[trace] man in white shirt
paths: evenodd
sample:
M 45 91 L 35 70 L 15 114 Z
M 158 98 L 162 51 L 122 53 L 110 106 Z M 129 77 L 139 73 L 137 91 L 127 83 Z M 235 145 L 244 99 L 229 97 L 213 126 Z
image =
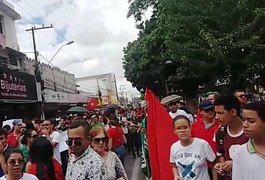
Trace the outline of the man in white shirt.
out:
M 251 180 L 249 179 L 257 180 L 264 180 L 265 174 L 265 102 L 254 102 L 247 104 L 243 107 L 243 115 L 244 125 L 243 123 L 244 133 L 251 139 L 247 143 L 243 145 L 237 150 L 234 158 L 233 163 L 232 180 Z
M 51 143 L 53 147 L 54 154 L 54 158 L 61 164 L 62 164 L 61 161 L 61 157 L 59 147 L 60 140 L 61 138 L 60 133 L 54 130 L 54 128 L 55 122 L 52 120 L 44 120 L 44 122 L 42 124 L 42 129 L 43 127 L 42 131 L 47 138 Z
M 183 115 L 187 117 L 190 121 L 191 123 L 193 122 L 193 118 L 192 115 L 189 114 L 184 111 L 185 110 L 178 109 L 177 102 L 175 101 L 173 101 L 168 104 L 170 110 L 169 114 L 173 120 L 176 116 L 181 115 Z

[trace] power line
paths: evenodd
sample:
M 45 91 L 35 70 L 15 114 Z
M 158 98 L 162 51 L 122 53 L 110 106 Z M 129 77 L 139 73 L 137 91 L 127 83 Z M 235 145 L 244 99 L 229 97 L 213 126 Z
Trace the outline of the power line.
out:
M 40 14 L 38 10 L 37 10 L 25 0 L 22 1 L 26 4 L 40 16 L 40 17 L 44 18 L 42 14 Z M 56 37 L 59 33 L 59 36 L 63 39 L 64 39 L 64 35 L 60 33 L 60 30 L 55 27 L 53 28 L 58 32 L 55 33 L 54 31 L 50 31 L 54 34 L 52 35 L 56 35 L 53 37 L 58 38 Z M 49 23 L 53 23 L 48 21 L 47 21 Z M 32 17 L 34 17 L 33 15 Z

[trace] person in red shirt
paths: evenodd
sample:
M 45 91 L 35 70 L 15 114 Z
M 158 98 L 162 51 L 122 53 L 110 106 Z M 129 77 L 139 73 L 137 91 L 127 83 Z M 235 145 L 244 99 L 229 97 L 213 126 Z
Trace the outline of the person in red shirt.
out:
M 219 127 L 220 125 L 220 123 L 219 122 L 215 120 L 214 104 L 210 101 L 208 100 L 204 100 L 199 104 L 199 108 L 201 113 L 201 118 L 196 121 L 192 124 L 191 131 L 193 137 L 195 137 L 203 139 L 209 143 L 215 154 L 216 152 L 216 142 L 213 141 L 215 133 Z M 208 163 L 208 170 L 210 178 L 215 180 L 216 178 L 217 180 L 217 175 L 215 171 L 213 169 L 213 165 L 212 163 Z
M 7 137 L 7 143 L 10 147 L 15 148 L 17 148 L 19 145 L 19 138 L 21 134 L 22 120 L 20 119 L 15 119 L 12 124 L 13 124 L 13 132 L 10 133 Z
M 26 167 L 25 171 L 30 174 L 34 175 L 40 179 L 45 180 L 49 180 L 53 179 L 58 180 L 64 180 L 64 177 L 62 168 L 59 162 L 53 158 L 53 149 L 52 145 L 49 140 L 48 141 L 46 137 L 37 137 L 33 142 L 29 150 L 29 161 L 26 163 Z
M 122 129 L 123 128 L 120 128 L 115 120 L 111 120 L 110 122 L 111 126 L 112 127 L 107 130 L 107 133 L 109 137 L 109 149 L 116 153 L 118 157 L 119 157 L 122 163 L 123 164 L 124 164 L 124 160 L 126 152 L 124 145 L 125 143 L 126 145 L 127 141 Z

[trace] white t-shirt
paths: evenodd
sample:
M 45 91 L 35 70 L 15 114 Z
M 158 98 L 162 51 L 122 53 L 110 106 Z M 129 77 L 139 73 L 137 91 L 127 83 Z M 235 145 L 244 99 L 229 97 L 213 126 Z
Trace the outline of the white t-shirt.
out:
M 53 157 L 61 164 L 61 157 L 59 148 L 60 146 L 59 147 L 61 137 L 59 132 L 55 131 L 54 131 L 50 134 L 50 138 L 52 141 L 53 142 L 57 143 L 56 146 L 53 147 L 54 155 Z
M 251 148 L 247 147 L 250 142 L 247 143 L 242 145 L 238 148 L 236 152 L 233 160 L 233 164 L 232 179 L 235 180 L 264 180 L 265 178 L 265 157 L 256 153 L 255 152 L 251 153 L 247 150 Z
M 66 130 L 62 132 L 60 132 L 60 137 L 59 148 L 59 152 L 62 152 L 68 150 L 69 147 L 68 146 L 66 143 L 66 142 L 68 139 L 68 137 L 67 130 Z
M 25 173 L 23 173 L 23 176 L 18 180 L 37 180 L 39 179 L 35 176 L 31 174 Z M 6 177 L 6 175 L 5 175 L 1 177 L 0 180 L 7 180 Z
M 171 112 L 169 112 L 169 114 L 173 120 L 176 116 L 181 115 L 183 115 L 187 117 L 190 121 L 192 123 L 193 122 L 193 118 L 191 114 L 186 113 L 184 110 L 178 109 L 175 113 Z
M 194 179 L 203 180 L 210 180 L 207 169 L 207 160 L 211 162 L 215 161 L 215 155 L 210 146 L 205 140 L 197 138 L 194 138 L 194 140 L 192 144 L 186 147 L 182 146 L 180 142 L 180 141 L 175 142 L 171 147 L 170 156 L 170 162 L 176 164 L 180 176 L 182 180 Z

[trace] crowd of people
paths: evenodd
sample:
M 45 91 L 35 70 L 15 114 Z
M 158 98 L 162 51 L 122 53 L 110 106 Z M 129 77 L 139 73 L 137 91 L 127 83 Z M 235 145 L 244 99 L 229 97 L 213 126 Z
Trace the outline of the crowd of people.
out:
M 121 108 L 100 109 L 87 113 L 63 116 L 57 119 L 47 119 L 43 121 L 36 119 L 25 122 L 19 119 L 14 120 L 11 128 L 7 125 L 0 129 L 0 179 L 25 180 L 84 180 L 88 179 L 95 180 L 127 180 L 128 177 L 124 167 L 125 161 L 125 156 L 130 154 L 134 160 L 142 155 L 141 144 L 141 133 L 145 133 L 146 129 L 142 127 L 148 115 L 145 108 L 139 107 L 135 109 L 131 107 Z M 206 98 L 199 103 L 196 115 L 186 109 L 182 102 L 171 100 L 166 106 L 173 123 L 174 131 L 179 140 L 171 145 L 169 161 L 172 165 L 174 180 L 192 179 L 205 180 L 248 180 L 252 179 L 259 180 L 263 179 L 265 166 L 265 103 L 260 101 L 248 102 L 245 91 L 238 90 L 230 95 L 222 95 L 216 92 L 208 92 Z
M 119 108 L 117 109 L 111 108 L 109 109 L 101 109 L 81 114 L 72 114 L 55 119 L 46 119 L 43 121 L 36 119 L 24 122 L 20 119 L 15 119 L 12 123 L 13 128 L 7 125 L 0 129 L 0 175 L 1 179 L 28 180 L 34 179 L 45 180 L 81 180 L 89 179 L 98 180 L 102 179 L 107 180 L 127 180 L 128 177 L 124 167 L 125 155 L 130 153 L 133 159 L 141 156 L 141 140 L 140 136 L 141 130 L 141 121 L 144 116 L 143 109 L 139 108 L 135 109 L 131 108 Z
M 264 179 L 265 175 L 264 171 L 265 167 L 265 102 L 261 101 L 248 101 L 246 94 L 243 90 L 236 90 L 234 94 L 222 95 L 216 92 L 212 92 L 208 93 L 205 99 L 200 102 L 194 122 L 188 113 L 178 109 L 176 102 L 170 102 L 169 105 L 170 114 L 173 119 L 174 130 L 179 140 L 172 145 L 170 151 L 170 162 L 172 165 L 174 180 L 198 179 L 199 180 L 253 180 L 251 179 L 260 180 Z

